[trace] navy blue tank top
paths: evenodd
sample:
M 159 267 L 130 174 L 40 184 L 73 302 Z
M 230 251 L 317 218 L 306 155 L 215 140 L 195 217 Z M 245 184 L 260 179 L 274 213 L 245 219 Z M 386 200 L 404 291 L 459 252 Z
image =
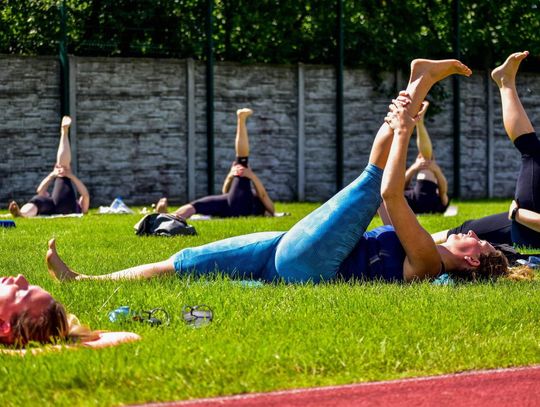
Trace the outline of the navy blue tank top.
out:
M 393 282 L 404 280 L 403 275 L 403 266 L 406 255 L 404 250 L 392 225 L 388 225 L 376 228 L 365 233 L 346 260 L 343 262 L 338 272 L 338 276 L 348 279 L 354 278 L 362 280 L 381 280 Z

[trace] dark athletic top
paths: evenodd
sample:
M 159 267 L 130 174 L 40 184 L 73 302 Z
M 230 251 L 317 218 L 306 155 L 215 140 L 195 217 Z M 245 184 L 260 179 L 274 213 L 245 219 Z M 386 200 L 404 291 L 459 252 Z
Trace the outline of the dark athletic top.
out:
M 340 267 L 338 275 L 346 279 L 356 278 L 362 280 L 382 280 L 390 282 L 400 282 L 404 280 L 403 273 L 403 266 L 406 255 L 404 250 L 392 225 L 386 225 L 364 233 L 364 234 L 349 256 Z
M 446 206 L 442 204 L 438 191 L 438 185 L 432 181 L 428 180 L 417 180 L 413 188 L 407 188 L 404 193 L 406 199 L 413 212 L 417 214 L 424 213 L 443 213 L 447 209 L 449 202 Z
M 82 213 L 82 210 L 77 198 L 74 186 L 69 178 L 65 177 L 55 177 L 53 189 L 51 196 L 45 196 L 37 195 L 31 198 L 29 202 L 35 204 L 38 210 L 38 215 L 50 215 L 61 214 Z

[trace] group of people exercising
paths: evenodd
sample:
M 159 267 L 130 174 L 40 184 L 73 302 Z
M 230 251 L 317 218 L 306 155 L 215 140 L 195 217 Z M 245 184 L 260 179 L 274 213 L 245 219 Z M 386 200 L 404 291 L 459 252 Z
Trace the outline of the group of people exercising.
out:
M 493 71 L 492 76 L 500 91 L 504 124 L 507 134 L 523 157 L 515 197 L 507 213 L 495 215 L 500 222 L 492 222 L 491 218 L 469 221 L 454 230 L 431 235 L 420 225 L 415 212 L 443 212 L 449 204 L 446 180 L 435 160 L 423 119 L 428 105 L 425 98 L 434 84 L 450 75 L 471 75 L 472 71 L 458 60 L 413 60 L 408 86 L 390 103 L 388 113 L 374 139 L 368 164 L 358 178 L 286 232 L 263 232 L 234 237 L 183 250 L 160 262 L 140 265 L 108 274 L 96 275 L 81 274 L 68 267 L 59 257 L 54 239 L 50 241 L 46 259 L 50 276 L 60 281 L 143 279 L 161 275 L 203 275 L 219 271 L 233 278 L 258 280 L 268 282 L 284 281 L 289 283 L 326 282 L 337 279 L 380 280 L 391 282 L 411 282 L 432 279 L 445 273 L 458 279 L 473 281 L 532 274 L 530 270 L 510 268 L 506 257 L 492 245 L 487 237 L 497 236 L 497 241 L 539 247 L 540 217 L 539 181 L 540 143 L 517 94 L 515 79 L 520 63 L 529 54 L 525 51 L 510 55 L 504 63 Z M 129 333 L 96 333 L 80 326 L 52 296 L 40 287 L 29 285 L 25 278 L 20 276 L 0 279 L 0 343 L 22 347 L 31 341 L 44 343 L 73 338 L 88 346 L 101 347 L 136 339 L 136 335 Z M 175 214 L 186 219 L 196 213 L 220 216 L 274 215 L 274 206 L 264 186 L 248 165 L 249 147 L 245 120 L 253 113 L 248 108 L 237 111 L 236 158 L 223 185 L 223 194 L 202 198 L 180 207 Z M 89 207 L 88 192 L 83 183 L 71 173 L 68 133 L 70 118 L 63 118 L 58 158 L 54 170 L 41 183 L 34 198 L 20 208 L 13 202 L 9 208 L 13 216 L 31 216 L 54 213 L 87 212 Z M 418 159 L 406 170 L 407 152 L 413 129 L 417 128 Z M 369 231 L 365 231 L 378 210 L 387 225 Z M 157 211 L 167 212 L 167 199 L 160 199 Z M 52 196 L 45 192 L 54 179 Z M 414 176 L 417 182 L 413 188 L 407 188 Z

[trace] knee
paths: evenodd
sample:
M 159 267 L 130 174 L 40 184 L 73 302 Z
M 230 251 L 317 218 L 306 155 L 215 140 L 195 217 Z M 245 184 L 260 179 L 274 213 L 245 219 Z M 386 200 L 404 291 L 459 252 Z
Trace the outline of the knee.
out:
M 312 256 L 310 256 L 300 247 L 288 245 L 284 245 L 282 246 L 278 246 L 275 257 L 275 267 L 278 275 L 284 280 L 289 283 L 303 283 L 312 282 L 316 283 L 321 280 L 321 276 L 316 273 L 317 268 L 313 261 Z

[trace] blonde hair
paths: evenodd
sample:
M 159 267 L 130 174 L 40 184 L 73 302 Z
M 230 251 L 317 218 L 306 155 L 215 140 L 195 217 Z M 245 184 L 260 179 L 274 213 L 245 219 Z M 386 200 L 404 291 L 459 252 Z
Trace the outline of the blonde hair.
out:
M 506 278 L 513 281 L 529 281 L 534 279 L 535 274 L 533 269 L 524 265 L 513 267 L 509 268 Z
M 92 340 L 99 338 L 99 332 L 90 330 L 88 327 L 81 325 L 78 319 L 72 314 L 68 314 L 62 304 L 53 299 L 48 307 L 37 317 L 27 312 L 12 316 L 11 322 L 11 334 L 6 342 L 17 347 L 21 348 L 32 342 L 43 344 L 60 342 L 65 341 L 75 342 Z

